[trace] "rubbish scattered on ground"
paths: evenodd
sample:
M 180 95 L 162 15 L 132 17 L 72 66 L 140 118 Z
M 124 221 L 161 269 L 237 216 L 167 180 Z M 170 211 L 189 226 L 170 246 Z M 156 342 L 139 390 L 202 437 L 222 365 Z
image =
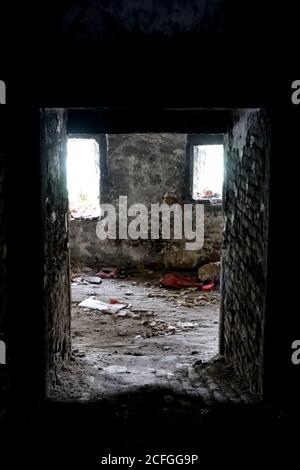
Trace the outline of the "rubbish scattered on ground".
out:
M 72 283 L 76 284 L 74 285 L 79 284 L 88 284 L 87 281 L 84 280 L 84 277 L 80 276 L 82 277 L 76 277 L 72 278 Z
M 118 274 L 118 270 L 116 268 L 110 267 L 103 267 L 96 275 L 103 279 L 112 279 L 116 278 Z
M 123 310 L 121 311 L 116 315 L 119 317 L 126 317 L 128 316 L 130 312 L 127 311 L 127 310 Z
M 202 284 L 195 280 L 183 275 L 175 273 L 167 273 L 160 281 L 160 285 L 167 287 L 179 288 L 194 287 L 201 289 L 202 285 Z
M 215 286 L 215 282 L 211 282 L 211 283 L 204 285 L 201 290 L 203 291 L 207 291 L 205 292 L 212 290 Z
M 170 325 L 166 328 L 170 331 L 175 331 L 176 329 L 177 328 L 173 325 Z
M 193 328 L 198 326 L 200 324 L 196 322 L 195 323 L 191 322 L 178 322 L 177 325 L 180 328 Z
M 198 277 L 201 281 L 205 282 L 210 281 L 219 281 L 220 275 L 220 262 L 211 262 L 199 267 L 198 272 Z
M 144 327 L 148 327 L 151 329 L 145 331 L 138 337 L 149 338 L 155 336 L 164 336 L 174 335 L 175 333 L 199 326 L 199 322 L 178 322 L 171 324 L 163 320 L 159 319 L 154 320 L 150 321 L 146 319 L 142 319 L 141 323 Z M 171 349 L 169 348 L 164 350 Z
M 141 318 L 141 314 L 139 314 L 131 313 L 131 317 L 134 319 L 140 319 Z
M 80 285 L 97 284 L 97 285 L 101 284 L 102 281 L 100 277 L 95 276 L 91 276 L 81 275 L 83 276 L 73 277 L 72 278 L 72 284 L 75 285 Z
M 79 307 L 82 307 L 101 311 L 105 313 L 115 313 L 124 308 L 128 305 L 125 304 L 119 304 L 121 303 L 115 304 L 109 304 L 93 298 L 94 297 L 90 297 L 79 304 Z
M 102 280 L 100 277 L 96 276 L 89 276 L 84 279 L 85 280 L 89 283 L 92 284 L 101 284 Z

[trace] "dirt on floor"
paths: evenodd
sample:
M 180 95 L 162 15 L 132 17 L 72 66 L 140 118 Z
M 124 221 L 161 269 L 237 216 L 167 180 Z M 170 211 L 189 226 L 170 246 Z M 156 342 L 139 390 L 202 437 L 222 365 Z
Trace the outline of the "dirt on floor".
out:
M 135 390 L 142 386 L 160 385 L 180 389 L 183 381 L 187 381 L 195 372 L 195 368 L 210 361 L 218 352 L 219 303 L 220 295 L 218 291 L 203 292 L 195 288 L 169 289 L 159 286 L 159 275 L 135 276 L 113 279 L 103 279 L 100 285 L 89 283 L 86 273 L 77 273 L 73 276 L 72 289 L 72 343 L 73 349 L 72 362 L 60 372 L 56 385 L 50 393 L 51 398 L 66 400 L 72 399 L 87 400 Z M 115 313 L 109 313 L 79 306 L 86 299 L 98 300 L 119 307 L 118 301 L 125 306 Z

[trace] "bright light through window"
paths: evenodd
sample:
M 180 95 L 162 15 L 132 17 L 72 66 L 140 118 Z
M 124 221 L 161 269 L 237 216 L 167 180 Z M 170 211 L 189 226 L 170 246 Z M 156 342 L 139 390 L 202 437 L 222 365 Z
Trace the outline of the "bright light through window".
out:
M 100 202 L 99 198 L 100 190 L 100 170 L 99 147 L 95 139 L 89 139 L 69 138 L 68 143 L 67 172 L 67 181 L 69 196 L 69 204 L 71 216 L 75 218 L 84 217 L 98 217 L 100 214 Z
M 222 195 L 223 177 L 223 145 L 198 145 L 193 147 L 193 199 L 206 198 L 212 198 L 221 199 Z

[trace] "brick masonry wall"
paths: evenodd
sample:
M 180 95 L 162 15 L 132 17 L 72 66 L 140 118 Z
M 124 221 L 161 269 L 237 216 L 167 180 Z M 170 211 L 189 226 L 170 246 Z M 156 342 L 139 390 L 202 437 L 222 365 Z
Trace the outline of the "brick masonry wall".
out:
M 46 351 L 48 368 L 47 377 L 49 382 L 55 379 L 56 370 L 60 367 L 63 361 L 69 358 L 71 346 L 70 339 L 70 301 L 68 231 L 69 224 L 67 188 L 66 183 L 66 141 L 65 114 L 63 110 L 55 109 L 43 109 L 41 113 L 41 140 L 43 183 L 43 193 L 44 235 L 44 298 L 46 325 L 46 336 L 47 340 Z
M 135 203 L 144 203 L 149 209 L 151 204 L 163 203 L 163 197 L 168 191 L 175 195 L 179 203 L 191 203 L 185 171 L 186 161 L 186 146 L 187 138 L 186 134 L 148 134 L 108 135 L 107 174 L 100 189 L 101 195 L 101 203 L 112 203 L 117 209 L 119 196 L 128 196 L 128 206 Z M 71 220 L 70 227 L 70 236 L 71 258 L 73 263 L 78 265 L 116 265 L 126 267 L 147 267 L 174 269 L 192 269 L 211 260 L 218 260 L 220 256 L 223 222 L 222 208 L 205 205 L 205 243 L 203 249 L 199 251 L 185 251 L 185 240 L 110 240 L 100 241 L 96 235 L 97 220 L 91 220 L 83 219 Z
M 226 358 L 234 367 L 237 373 L 246 381 L 253 392 L 262 393 L 263 361 L 266 282 L 267 270 L 268 208 L 269 186 L 270 130 L 270 118 L 266 110 L 248 110 L 234 113 L 232 128 L 225 139 L 225 165 L 226 169 L 224 199 L 225 229 L 222 269 L 222 296 L 221 313 L 223 321 L 221 344 Z

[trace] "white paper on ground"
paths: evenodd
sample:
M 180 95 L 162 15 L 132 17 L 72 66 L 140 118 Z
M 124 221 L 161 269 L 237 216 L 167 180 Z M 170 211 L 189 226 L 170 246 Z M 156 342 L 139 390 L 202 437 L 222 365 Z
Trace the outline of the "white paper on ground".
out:
M 91 298 L 86 299 L 78 305 L 80 306 L 78 307 L 82 307 L 94 309 L 105 312 L 110 313 L 115 313 L 119 311 L 127 306 L 126 304 L 109 304 L 95 299 L 91 297 Z

